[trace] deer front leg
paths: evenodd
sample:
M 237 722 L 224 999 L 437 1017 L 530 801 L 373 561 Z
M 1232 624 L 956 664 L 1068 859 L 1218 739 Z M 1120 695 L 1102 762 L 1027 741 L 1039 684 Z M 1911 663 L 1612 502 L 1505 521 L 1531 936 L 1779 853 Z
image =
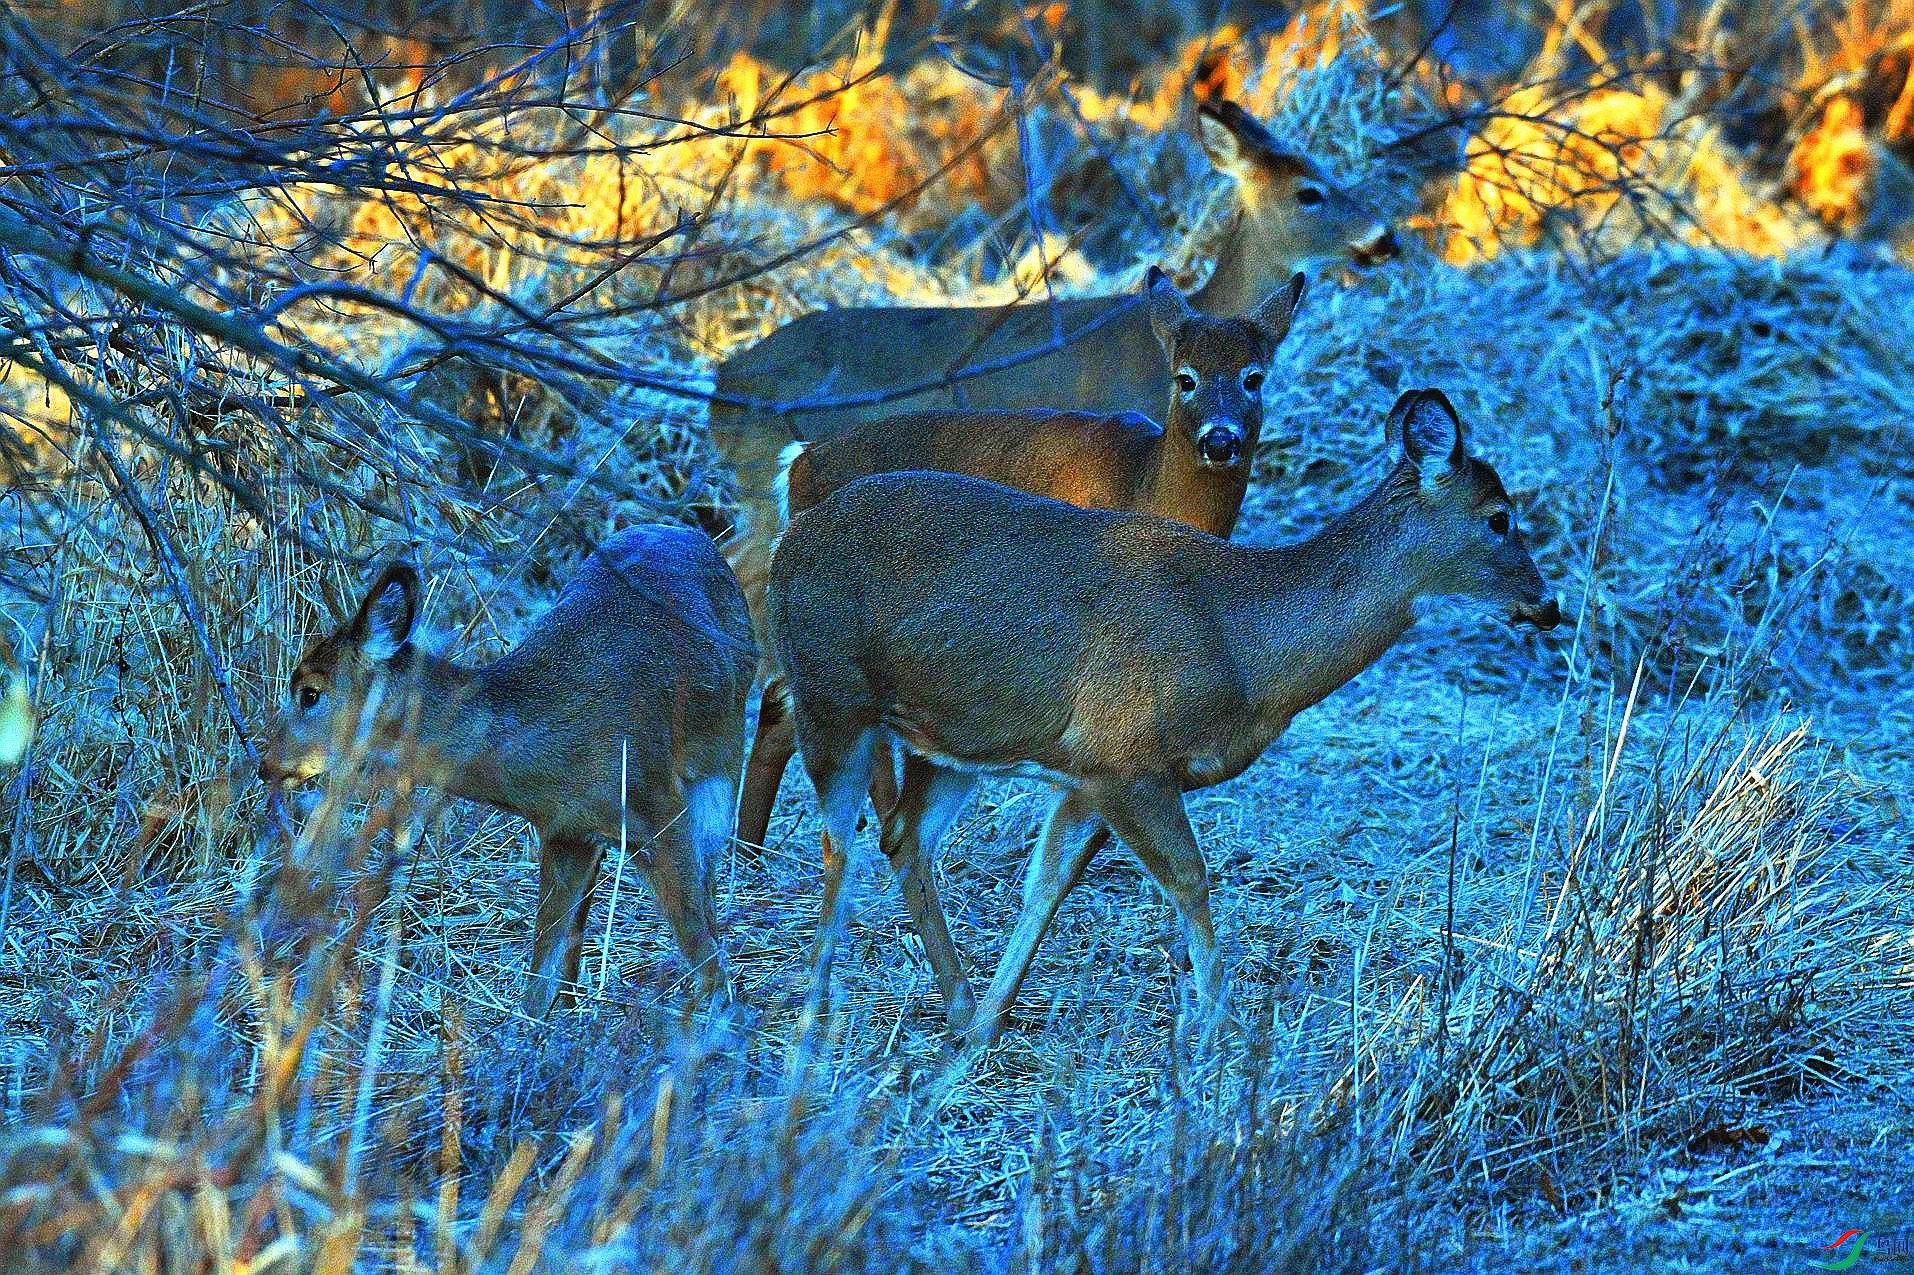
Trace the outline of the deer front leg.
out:
M 1217 956 L 1210 908 L 1207 870 L 1184 809 L 1180 788 L 1170 781 L 1151 781 L 1096 795 L 1097 809 L 1177 908 L 1185 931 L 1196 990 L 1205 1003 L 1219 1001 L 1223 990 L 1222 972 Z
M 521 1007 L 528 1016 L 544 1019 L 556 1008 L 566 1008 L 574 1002 L 572 987 L 576 984 L 582 949 L 584 922 L 602 853 L 596 841 L 588 836 L 541 835 L 537 911 L 530 964 Z
M 848 857 L 860 810 L 868 789 L 878 731 L 875 727 L 832 729 L 819 728 L 800 735 L 804 759 L 817 793 L 823 819 L 822 843 L 823 886 L 819 925 L 814 946 L 811 1009 L 820 1015 L 829 1002 L 831 974 L 835 953 L 849 918 Z
M 1109 842 L 1109 832 L 1080 791 L 1061 792 L 1049 816 L 1026 874 L 1021 910 L 967 1036 L 968 1045 L 983 1049 L 996 1042 L 1029 968 L 1064 898 L 1078 883 L 1096 852 Z

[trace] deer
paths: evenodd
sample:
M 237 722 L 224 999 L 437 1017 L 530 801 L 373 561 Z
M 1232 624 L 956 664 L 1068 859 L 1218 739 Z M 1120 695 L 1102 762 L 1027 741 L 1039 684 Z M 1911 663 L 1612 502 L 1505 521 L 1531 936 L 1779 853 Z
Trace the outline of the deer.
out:
M 906 754 L 899 798 L 880 824 L 880 838 L 936 977 L 947 1023 L 972 1048 L 994 1044 L 1053 917 L 1086 868 L 1107 825 L 1178 910 L 1197 996 L 1212 1007 L 1223 999 L 1205 863 L 1185 811 L 1183 793 L 1226 782 L 1246 770 L 1301 713 L 1359 674 L 1411 627 L 1424 598 L 1472 597 L 1545 631 L 1561 621 L 1518 527 L 1515 506 L 1493 468 L 1467 452 L 1461 420 L 1440 390 L 1413 390 L 1399 398 L 1385 425 L 1395 461 L 1379 485 L 1313 536 L 1292 545 L 1250 548 L 1141 512 L 1082 509 L 967 476 L 911 472 L 862 477 L 793 519 L 773 558 L 767 611 L 803 759 L 823 813 L 824 893 L 813 957 L 813 996 L 827 1001 L 834 953 L 847 920 L 847 852 L 880 741 L 900 743 Z M 981 1002 L 973 994 L 941 909 L 932 869 L 935 850 L 984 772 L 1046 779 L 1057 791 L 1026 873 L 1019 913 Z
M 263 782 L 282 789 L 303 786 L 355 754 L 384 758 L 409 781 L 521 816 L 533 825 L 540 845 L 537 910 L 522 1010 L 537 1020 L 574 1003 L 585 923 L 605 844 L 628 832 L 651 892 L 706 999 L 729 1000 L 729 975 L 713 922 L 710 885 L 730 843 L 743 750 L 745 713 L 759 660 L 743 596 L 715 544 L 699 530 L 658 524 L 620 530 L 596 548 L 515 648 L 488 664 L 467 667 L 429 652 L 414 638 L 423 600 L 420 574 L 402 558 L 383 567 L 348 620 L 305 648 L 289 680 L 285 703 L 258 764 Z
M 861 422 L 939 406 L 998 409 L 1072 408 L 1101 413 L 1152 413 L 1162 404 L 1154 337 L 1146 308 L 1121 294 L 1001 306 L 836 308 L 803 315 L 724 361 L 717 370 L 709 415 L 713 444 L 735 473 L 738 511 L 725 544 L 726 555 L 756 605 L 779 527 L 776 492 L 782 454 L 790 442 L 825 438 Z M 1212 164 L 1232 180 L 1233 202 L 1209 280 L 1189 298 L 1196 311 L 1213 317 L 1249 313 L 1311 261 L 1345 260 L 1361 267 L 1381 263 L 1399 251 L 1393 228 L 1360 194 L 1335 185 L 1314 161 L 1280 143 L 1263 123 L 1233 101 L 1204 102 L 1196 113 L 1197 135 Z
M 925 470 L 969 474 L 1082 507 L 1134 510 L 1180 521 L 1226 539 L 1237 522 L 1263 426 L 1262 392 L 1275 354 L 1291 328 L 1306 285 L 1300 272 L 1246 316 L 1212 318 L 1198 311 L 1157 266 L 1150 267 L 1143 291 L 1167 405 L 1162 426 L 1143 414 L 1046 410 L 933 410 L 862 422 L 823 440 L 787 445 L 777 484 L 781 524 L 857 478 L 882 471 Z M 746 767 L 737 836 L 742 856 L 761 854 L 782 777 L 797 747 L 781 681 L 775 672 L 767 682 Z M 895 796 L 887 754 L 871 796 L 880 815 Z

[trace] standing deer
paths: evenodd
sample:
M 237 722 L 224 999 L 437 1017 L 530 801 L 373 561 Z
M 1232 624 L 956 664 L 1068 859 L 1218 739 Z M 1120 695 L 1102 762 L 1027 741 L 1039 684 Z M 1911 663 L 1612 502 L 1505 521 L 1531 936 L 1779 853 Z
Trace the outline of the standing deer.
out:
M 1376 490 L 1310 539 L 1282 548 L 1246 548 L 1146 514 L 1079 509 L 971 478 L 922 472 L 862 478 L 793 520 L 773 559 L 769 611 L 779 661 L 789 681 L 799 744 L 824 814 L 825 899 L 814 955 L 821 996 L 846 916 L 846 855 L 880 740 L 893 737 L 909 751 L 900 798 L 882 823 L 880 838 L 937 977 L 949 1024 L 979 1046 L 994 1041 L 1052 918 L 1087 866 L 1101 821 L 1115 831 L 1180 911 L 1197 988 L 1211 1000 L 1221 993 L 1205 867 L 1183 807 L 1182 792 L 1233 779 L 1261 754 L 1292 720 L 1378 659 L 1412 623 L 1422 598 L 1461 594 L 1500 605 L 1512 619 L 1551 629 L 1560 618 L 1516 526 L 1513 505 L 1493 469 L 1466 453 L 1461 422 L 1438 390 L 1406 393 L 1387 419 L 1397 461 Z M 1043 777 L 1059 790 L 1025 880 L 1022 908 L 981 1005 L 975 1003 L 936 894 L 931 857 L 981 771 Z
M 537 831 L 540 845 L 538 907 L 523 1009 L 536 1018 L 570 1002 L 578 974 L 586 916 L 604 845 L 628 824 L 658 906 L 707 995 L 725 996 L 729 981 L 711 917 L 710 878 L 732 834 L 747 702 L 757 663 L 748 614 L 736 581 L 708 536 L 695 530 L 654 524 L 621 531 L 597 548 L 515 650 L 480 668 L 462 666 L 421 650 L 412 640 L 420 608 L 420 577 L 403 561 L 386 567 L 345 625 L 307 647 L 293 674 L 283 715 L 259 765 L 262 780 L 281 787 L 303 784 L 355 751 L 391 754 L 412 780 L 525 817 Z
M 725 361 L 718 370 L 709 419 L 714 443 L 736 475 L 740 511 L 725 553 L 755 603 L 780 523 L 775 492 L 783 451 L 790 442 L 828 437 L 852 425 L 914 409 L 951 405 L 992 409 L 1071 408 L 1102 413 L 1154 413 L 1162 402 L 1155 341 L 1146 308 L 1121 295 L 1006 306 L 836 308 L 805 315 Z M 1200 140 L 1214 164 L 1234 180 L 1235 205 L 1210 278 L 1190 299 L 1198 312 L 1222 317 L 1252 312 L 1306 263 L 1344 257 L 1364 265 L 1387 259 L 1398 250 L 1392 230 L 1359 196 L 1338 187 L 1309 159 L 1282 146 L 1258 120 L 1232 101 L 1201 105 L 1197 115 Z
M 819 442 L 787 446 L 779 482 L 781 523 L 858 478 L 872 473 L 923 470 L 968 474 L 1083 507 L 1134 510 L 1174 519 L 1226 539 L 1238 519 L 1263 421 L 1262 391 L 1274 354 L 1289 331 L 1305 285 L 1301 273 L 1243 317 L 1213 318 L 1196 311 L 1160 270 L 1151 267 L 1144 291 L 1168 408 L 1163 426 L 1137 413 L 941 410 L 862 422 Z M 748 856 L 762 848 L 781 779 L 797 745 L 780 680 L 774 676 L 762 698 L 740 805 L 738 841 Z M 893 795 L 887 751 L 881 759 L 873 799 L 881 814 Z M 746 591 L 754 614 L 762 614 L 762 602 Z

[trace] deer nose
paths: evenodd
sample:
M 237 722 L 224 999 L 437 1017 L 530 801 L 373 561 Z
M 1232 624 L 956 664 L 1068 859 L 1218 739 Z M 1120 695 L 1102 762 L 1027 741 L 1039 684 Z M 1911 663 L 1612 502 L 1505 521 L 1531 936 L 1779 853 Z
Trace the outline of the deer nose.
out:
M 1399 244 L 1391 228 L 1387 226 L 1377 226 L 1368 239 L 1351 244 L 1351 253 L 1355 260 L 1362 265 L 1376 265 L 1395 256 L 1399 253 Z
M 1195 440 L 1200 457 L 1204 462 L 1214 465 L 1225 466 L 1235 464 L 1242 454 L 1244 438 L 1240 431 L 1228 426 L 1212 425 L 1202 428 Z
M 1519 605 L 1514 609 L 1513 619 L 1519 622 L 1527 623 L 1541 631 L 1551 631 L 1560 624 L 1562 618 L 1558 599 L 1551 597 L 1541 604 L 1533 606 Z

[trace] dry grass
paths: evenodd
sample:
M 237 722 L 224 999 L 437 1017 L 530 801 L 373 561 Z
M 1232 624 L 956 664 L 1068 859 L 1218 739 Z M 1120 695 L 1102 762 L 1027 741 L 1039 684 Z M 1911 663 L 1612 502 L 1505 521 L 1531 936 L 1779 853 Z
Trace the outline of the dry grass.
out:
M 87 515 L 46 538 L 9 512 L 7 548 L 49 601 L 9 607 L 41 722 L 24 768 L 6 773 L 7 919 L 0 937 L 0 1245 L 23 1270 L 1367 1270 L 1478 1265 L 1477 1243 L 1649 1195 L 1663 1170 L 1757 1172 L 1779 1108 L 1837 1093 L 1888 1103 L 1905 1062 L 1913 637 L 1903 598 L 1914 537 L 1914 293 L 1901 266 L 1853 250 L 1792 255 L 1819 232 L 1728 145 L 1716 120 L 1642 84 L 1580 95 L 1560 123 L 1609 140 L 1506 192 L 1550 130 L 1498 122 L 1433 204 L 1428 241 L 1397 269 L 1311 291 L 1268 405 L 1304 445 L 1266 460 L 1241 535 L 1264 542 L 1308 531 L 1374 478 L 1383 408 L 1403 385 L 1443 384 L 1512 488 L 1577 625 L 1544 643 L 1446 605 L 1237 782 L 1191 797 L 1233 975 L 1231 1023 L 1203 1024 L 1183 1001 L 1172 913 L 1123 855 L 1106 856 L 1066 906 L 1005 1044 L 983 1060 L 951 1059 L 929 973 L 881 862 L 866 844 L 840 1013 L 813 1031 L 797 1015 L 817 888 L 812 805 L 793 779 L 763 869 L 728 874 L 721 907 L 746 1010 L 689 1022 L 673 950 L 630 873 L 610 864 L 588 927 L 585 1011 L 544 1026 L 516 1014 L 535 874 L 523 828 L 507 816 L 340 781 L 289 840 L 264 804 L 191 622 L 86 461 L 97 442 L 44 396 L 34 410 L 77 463 L 47 472 Z M 448 261 L 535 309 L 569 298 L 589 357 L 694 385 L 720 353 L 815 305 L 1015 291 L 1024 177 L 1014 136 L 991 139 L 928 195 L 906 193 L 988 130 L 1003 94 L 934 64 L 866 82 L 847 64 L 782 92 L 859 83 L 818 106 L 839 131 L 807 142 L 623 135 L 620 151 L 509 165 L 510 143 L 563 125 L 531 114 L 434 153 L 444 183 L 505 194 L 581 241 L 639 241 L 708 206 L 698 255 L 585 285 L 599 262 L 551 258 L 542 237 L 300 193 L 219 214 L 356 281 L 457 318 L 475 297 Z M 359 582 L 148 455 L 130 455 L 190 567 L 204 634 L 247 719 L 268 713 L 298 645 Z M 645 507 L 584 488 L 499 487 L 484 474 L 406 505 L 432 569 L 431 616 L 459 655 L 495 654 L 549 599 L 580 546 Z M 1446 102 L 1438 82 L 1386 83 L 1397 61 L 1342 12 L 1243 40 L 1203 71 L 1274 115 L 1346 175 L 1420 198 L 1387 141 Z M 627 476 L 684 517 L 722 509 L 696 400 L 630 381 L 569 397 L 474 359 L 420 373 L 419 394 Z M 1157 252 L 1202 266 L 1212 205 L 1169 88 L 1147 85 L 1132 106 L 1086 89 L 1077 103 L 1158 223 L 1074 243 L 1083 288 L 1113 286 Z M 940 856 L 957 943 L 982 967 L 1014 914 L 1037 792 L 991 783 Z M 376 492 L 389 476 L 312 435 L 234 453 L 316 541 L 355 546 L 394 534 L 345 501 L 311 501 L 295 475 L 316 471 Z M 431 362 L 440 347 L 364 305 L 334 299 L 288 311 L 285 332 L 389 373 Z M 1615 155 L 1699 200 L 1685 229 L 1615 215 Z M 872 220 L 796 262 L 657 311 L 651 297 L 695 293 L 841 226 L 821 187 Z M 1111 190 L 1079 148 L 1050 172 L 1060 220 Z M 1196 45 L 1166 58 L 1164 87 L 1203 63 Z M 972 204 L 999 218 L 1000 253 L 974 231 Z M 1066 138 L 1074 126 L 1049 102 L 1032 123 Z

